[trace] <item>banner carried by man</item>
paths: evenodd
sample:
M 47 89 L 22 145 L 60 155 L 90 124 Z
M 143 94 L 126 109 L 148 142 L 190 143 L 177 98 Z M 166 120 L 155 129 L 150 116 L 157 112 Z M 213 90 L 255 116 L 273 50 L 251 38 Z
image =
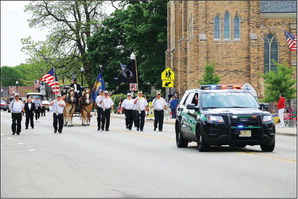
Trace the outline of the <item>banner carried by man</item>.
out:
M 106 90 L 106 86 L 104 80 L 102 76 L 102 73 L 99 73 L 97 78 L 93 86 L 92 93 L 92 99 L 95 103 L 95 100 L 100 90 L 104 90 L 102 91 Z
M 56 94 L 58 94 L 60 90 L 60 89 L 57 76 L 53 67 L 49 72 L 42 77 L 41 81 L 45 82 L 47 84 L 51 87 L 53 91 L 52 92 Z
M 136 71 L 135 60 L 131 60 L 131 61 L 127 66 L 121 63 L 120 62 L 121 72 L 116 79 L 115 77 L 114 79 L 119 82 L 135 83 L 137 82 L 136 79 Z

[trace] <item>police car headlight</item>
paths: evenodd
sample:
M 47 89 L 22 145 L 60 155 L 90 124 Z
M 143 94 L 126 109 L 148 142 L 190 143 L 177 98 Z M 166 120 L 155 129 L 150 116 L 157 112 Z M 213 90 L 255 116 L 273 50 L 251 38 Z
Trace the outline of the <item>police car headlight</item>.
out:
M 207 117 L 209 122 L 215 122 L 224 123 L 223 117 L 221 116 L 209 116 Z
M 273 121 L 272 115 L 265 115 L 264 117 L 263 115 L 263 120 L 261 121 L 265 122 L 268 122 Z

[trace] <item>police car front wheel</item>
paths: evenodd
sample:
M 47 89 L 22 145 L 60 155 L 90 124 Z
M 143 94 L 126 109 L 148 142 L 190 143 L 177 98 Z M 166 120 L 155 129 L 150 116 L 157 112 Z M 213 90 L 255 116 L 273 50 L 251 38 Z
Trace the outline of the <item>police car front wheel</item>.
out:
M 177 120 L 175 127 L 176 135 L 176 144 L 178 148 L 186 148 L 188 145 L 188 140 L 184 139 L 182 135 L 180 126 Z

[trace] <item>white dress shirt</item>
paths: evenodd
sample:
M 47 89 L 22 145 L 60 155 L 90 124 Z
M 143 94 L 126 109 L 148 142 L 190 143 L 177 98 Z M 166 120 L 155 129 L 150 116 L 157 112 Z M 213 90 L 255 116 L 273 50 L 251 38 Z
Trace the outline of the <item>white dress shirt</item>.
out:
M 65 102 L 62 100 L 59 101 L 57 100 L 56 99 L 53 105 L 53 112 L 57 114 L 63 114 L 63 112 L 65 105 Z M 64 105 L 64 106 L 59 106 L 61 105 Z
M 30 111 L 31 109 L 32 104 L 30 103 L 28 103 L 28 107 Z
M 102 100 L 102 106 L 104 110 L 107 109 L 113 108 L 112 107 L 114 104 L 111 98 L 109 97 L 103 97 Z
M 157 98 L 154 99 L 152 103 L 152 104 L 154 108 L 154 110 L 163 110 L 165 105 L 167 104 L 164 98 L 160 97 L 159 99 Z
M 10 103 L 9 107 L 13 114 L 14 113 L 21 113 L 23 108 L 24 108 L 24 106 L 23 102 L 19 100 L 20 101 L 16 101 L 14 100 Z
M 135 108 L 134 104 L 134 100 L 133 99 L 127 100 L 129 99 L 125 99 L 121 105 L 123 107 L 124 107 L 125 110 L 134 110 L 134 106 Z
M 136 105 L 136 110 L 140 111 L 144 111 L 146 108 L 146 107 L 148 104 L 147 100 L 143 97 L 140 98 L 140 97 L 135 98 L 138 99 Z
M 103 96 L 99 95 L 97 96 L 95 101 L 98 107 L 102 108 L 103 107 L 101 103 L 100 105 L 100 101 L 102 100 Z

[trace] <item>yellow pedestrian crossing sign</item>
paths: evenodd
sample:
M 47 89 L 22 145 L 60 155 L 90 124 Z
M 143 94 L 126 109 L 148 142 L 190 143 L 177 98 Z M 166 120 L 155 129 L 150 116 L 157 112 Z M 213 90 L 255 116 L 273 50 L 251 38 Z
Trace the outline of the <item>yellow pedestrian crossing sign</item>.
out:
M 170 80 L 165 81 L 164 79 L 162 82 L 162 87 L 174 87 L 174 81 Z
M 161 80 L 175 80 L 175 74 L 169 67 L 165 69 L 161 74 Z

